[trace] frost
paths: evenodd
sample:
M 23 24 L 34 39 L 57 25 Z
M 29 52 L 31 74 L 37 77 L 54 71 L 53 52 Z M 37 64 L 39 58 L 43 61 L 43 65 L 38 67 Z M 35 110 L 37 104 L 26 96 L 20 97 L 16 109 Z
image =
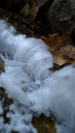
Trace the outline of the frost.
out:
M 6 24 L 5 24 L 3 20 L 0 20 L 0 55 L 4 60 L 6 64 L 5 69 L 5 73 L 0 74 L 0 82 L 1 86 L 5 88 L 6 92 L 13 98 L 18 101 L 11 105 L 9 110 L 10 110 L 7 114 L 7 118 L 11 119 L 10 120 L 10 124 L 4 124 L 1 116 L 0 123 L 2 123 L 2 127 L 0 124 L 0 129 L 6 133 L 10 133 L 13 129 L 13 131 L 17 131 L 21 133 L 30 132 L 36 133 L 37 131 L 36 130 L 31 123 L 34 111 L 35 113 L 39 115 L 43 112 L 47 117 L 51 115 L 51 113 L 52 113 L 57 122 L 56 124 L 57 132 L 59 133 L 59 132 L 63 133 L 64 132 L 69 133 L 74 133 L 75 131 L 75 69 L 74 65 L 67 66 L 60 70 L 53 73 L 48 69 L 53 66 L 53 60 L 52 56 L 48 50 L 48 48 L 44 42 L 40 39 L 30 38 L 26 38 L 26 36 L 24 35 L 19 35 L 13 36 L 16 32 L 16 30 L 12 27 L 10 27 Z

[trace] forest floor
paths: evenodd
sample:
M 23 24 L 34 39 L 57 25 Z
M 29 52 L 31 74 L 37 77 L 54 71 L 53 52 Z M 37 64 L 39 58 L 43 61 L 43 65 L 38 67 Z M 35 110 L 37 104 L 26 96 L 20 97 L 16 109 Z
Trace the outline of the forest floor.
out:
M 47 31 L 45 27 L 41 22 L 37 22 L 37 23 L 33 21 L 29 20 L 26 19 L 13 13 L 1 8 L 0 9 L 0 19 L 6 20 L 5 21 L 8 25 L 12 26 L 17 30 L 17 34 L 22 33 L 22 34 L 26 34 L 27 37 L 32 37 L 41 38 L 41 36 L 46 37 L 48 37 L 48 35 Z M 44 117 L 46 116 L 42 114 L 39 118 L 33 117 L 32 122 L 33 126 L 37 129 L 38 133 L 56 133 L 56 131 L 54 123 L 52 119 L 50 118 L 52 117 Z M 9 123 L 10 121 L 6 116 L 9 111 L 9 107 L 12 103 L 13 105 L 13 100 L 10 98 L 9 98 L 4 89 L 5 88 L 0 87 L 0 100 L 2 101 L 3 109 L 3 114 L 0 115 L 1 116 L 4 118 L 4 123 Z M 4 67 L 5 65 L 4 61 L 0 58 L 0 74 L 5 71 Z M 54 65 L 55 67 L 51 70 L 54 71 L 58 69 L 60 69 L 60 66 L 56 65 Z M 18 132 L 13 132 L 12 130 L 12 133 L 16 133 Z
M 22 33 L 22 34 L 26 34 L 27 37 L 32 37 L 41 38 L 49 47 L 49 51 L 52 53 L 54 61 L 54 67 L 50 70 L 54 71 L 58 70 L 63 67 L 70 64 L 75 63 L 75 48 L 74 44 L 72 44 L 71 40 L 72 40 L 70 35 L 66 34 L 63 34 L 63 35 L 59 37 L 58 33 L 54 34 L 49 34 L 49 33 L 44 25 L 40 22 L 39 21 L 37 22 L 29 20 L 26 19 L 20 16 L 6 10 L 0 8 L 0 19 L 4 19 L 4 20 L 7 24 L 12 26 L 17 30 L 17 34 Z M 38 130 L 38 133 L 56 133 L 56 132 L 55 128 L 54 123 L 51 118 L 47 118 L 42 114 L 39 118 L 33 117 L 33 118 L 32 122 L 34 127 Z M 4 98 L 3 104 L 4 112 L 3 111 L 4 122 L 7 123 L 9 122 L 9 118 L 8 120 L 6 117 L 7 112 L 9 112 L 9 104 L 10 106 L 13 102 L 13 100 L 8 98 L 7 94 L 6 94 L 4 89 L 1 86 L 0 88 L 0 95 L 1 101 Z M 4 73 L 4 68 L 5 64 L 0 57 L 0 75 L 3 71 Z

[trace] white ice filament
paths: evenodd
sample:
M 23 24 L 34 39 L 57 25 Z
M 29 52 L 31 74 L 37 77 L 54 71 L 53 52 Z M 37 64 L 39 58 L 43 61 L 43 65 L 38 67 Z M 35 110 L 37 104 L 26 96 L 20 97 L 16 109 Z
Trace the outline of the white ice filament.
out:
M 75 67 L 74 65 L 68 66 L 60 70 L 53 73 L 48 69 L 52 67 L 53 67 L 53 60 L 52 56 L 48 50 L 48 48 L 44 42 L 40 39 L 30 38 L 26 38 L 26 36 L 24 35 L 16 35 L 16 31 L 13 27 L 9 27 L 7 24 L 3 23 L 5 21 L 1 20 L 0 21 L 0 56 L 4 59 L 6 64 L 5 69 L 5 73 L 0 74 L 0 83 L 2 87 L 4 87 L 8 94 L 10 94 L 12 98 L 16 99 L 19 103 L 24 104 L 20 106 L 20 111 L 18 105 L 18 104 L 11 106 L 15 113 L 18 121 L 16 125 L 14 127 L 14 122 L 13 120 L 15 116 L 14 115 L 9 113 L 7 117 L 11 118 L 11 122 L 10 126 L 8 125 L 9 132 L 13 129 L 14 131 L 18 131 L 21 133 L 21 129 L 23 128 L 25 132 L 29 132 L 32 129 L 34 133 L 38 132 L 33 128 L 33 127 L 31 123 L 32 118 L 32 114 L 31 111 L 35 112 L 39 115 L 43 112 L 46 116 L 50 116 L 50 112 L 53 114 L 57 121 L 56 127 L 58 133 L 75 133 Z M 24 110 L 25 116 L 25 120 L 22 116 L 23 109 Z M 26 121 L 28 122 L 28 125 L 24 125 L 24 122 L 22 124 L 22 121 Z M 6 124 L 2 126 L 6 129 Z M 0 122 L 4 120 L 2 118 Z M 18 128 L 19 124 L 21 126 Z M 58 124 L 60 123 L 61 125 Z

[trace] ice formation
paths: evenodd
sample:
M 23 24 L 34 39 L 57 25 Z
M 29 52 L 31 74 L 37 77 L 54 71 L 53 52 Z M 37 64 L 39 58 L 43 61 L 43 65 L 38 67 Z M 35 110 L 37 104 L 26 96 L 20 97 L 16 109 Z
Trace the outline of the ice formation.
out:
M 30 38 L 26 38 L 26 36 L 24 35 L 19 34 L 19 35 L 16 34 L 16 30 L 12 27 L 5 24 L 3 20 L 0 20 L 0 55 L 6 63 L 5 69 L 5 73 L 0 74 L 0 85 L 5 88 L 5 89 L 10 96 L 18 101 L 12 105 L 11 104 L 10 110 L 13 110 L 14 114 L 10 112 L 6 116 L 10 118 L 10 125 L 8 124 L 4 124 L 3 119 L 1 116 L 0 122 L 2 125 L 0 130 L 4 130 L 5 132 L 6 133 L 10 133 L 13 129 L 13 131 L 17 131 L 21 133 L 24 132 L 28 132 L 32 131 L 34 133 L 38 132 L 36 130 L 31 123 L 32 117 L 33 116 L 32 111 L 37 113 L 39 115 L 42 113 L 49 117 L 51 112 L 56 119 L 56 123 L 57 133 L 75 133 L 75 65 L 73 64 L 53 73 L 48 69 L 53 66 L 53 60 L 52 56 L 48 50 L 48 48 L 44 42 L 40 39 Z M 18 106 L 18 102 L 23 105 Z M 3 111 L 1 107 L 0 112 Z

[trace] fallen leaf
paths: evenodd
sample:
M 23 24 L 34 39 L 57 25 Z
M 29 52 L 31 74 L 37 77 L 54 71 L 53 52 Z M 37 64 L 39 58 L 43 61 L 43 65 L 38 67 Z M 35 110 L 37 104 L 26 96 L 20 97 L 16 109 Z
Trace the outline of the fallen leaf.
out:
M 31 12 L 34 18 L 34 20 L 36 16 L 38 11 L 38 7 L 35 3 L 34 1 L 31 9 Z
M 32 122 L 32 123 L 39 133 L 56 133 L 56 131 L 54 123 L 51 118 L 52 117 L 46 117 L 42 114 L 39 118 L 33 117 Z
M 59 65 L 60 66 L 61 66 L 66 63 L 66 60 L 62 59 L 64 58 L 58 55 L 53 55 L 53 59 L 54 63 Z
M 58 34 L 53 34 L 53 36 L 52 34 L 50 38 L 41 37 L 41 38 L 49 47 L 51 52 L 55 50 L 57 48 L 59 40 Z
M 52 34 L 54 35 L 49 35 L 50 37 L 49 38 L 41 37 L 41 38 L 49 47 L 49 51 L 52 53 L 53 57 L 54 63 L 60 66 L 64 65 L 68 65 L 74 63 L 75 63 L 75 47 L 72 45 L 71 40 L 71 36 L 68 34 L 63 34 L 63 35 L 59 37 L 58 34 Z
M 29 19 L 33 19 L 31 20 L 35 19 L 36 16 L 38 11 L 38 7 L 35 2 L 32 2 L 32 5 L 30 9 L 30 4 L 28 3 L 20 10 L 19 14 Z

